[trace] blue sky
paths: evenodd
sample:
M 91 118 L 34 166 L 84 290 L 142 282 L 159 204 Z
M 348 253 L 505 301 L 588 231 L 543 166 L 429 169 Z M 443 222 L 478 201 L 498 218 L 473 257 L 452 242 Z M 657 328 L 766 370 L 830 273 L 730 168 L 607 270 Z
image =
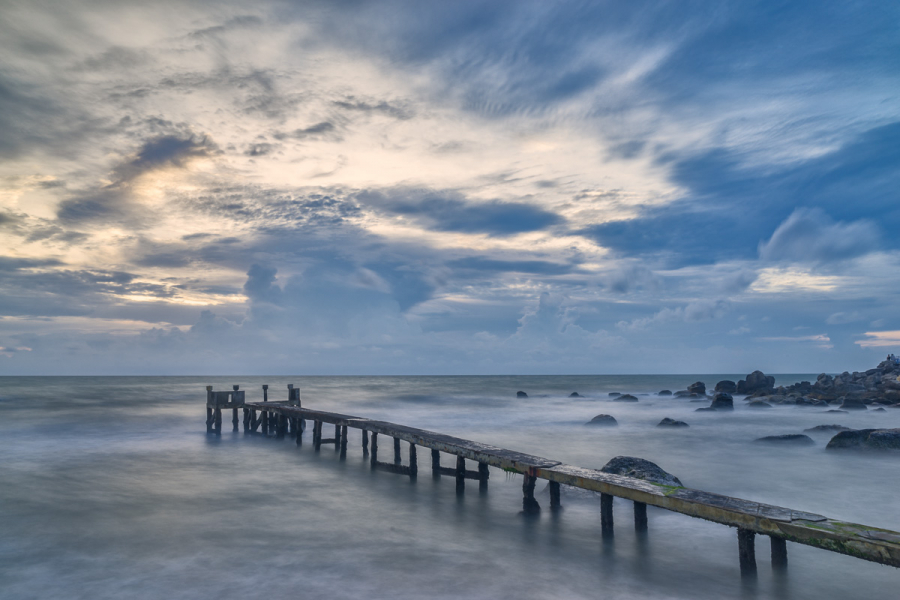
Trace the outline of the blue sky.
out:
M 383 374 L 812 372 L 866 369 L 900 346 L 900 35 L 900 6 L 887 2 L 256 2 L 33 2 L 0 5 L 0 374 Z

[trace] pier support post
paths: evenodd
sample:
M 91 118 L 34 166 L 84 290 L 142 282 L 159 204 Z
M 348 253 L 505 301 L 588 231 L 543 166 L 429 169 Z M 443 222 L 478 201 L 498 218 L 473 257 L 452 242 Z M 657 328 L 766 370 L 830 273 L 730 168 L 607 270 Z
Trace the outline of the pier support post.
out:
M 525 474 L 523 484 L 523 511 L 527 514 L 536 514 L 540 512 L 540 505 L 534 497 L 534 491 L 537 478 L 529 474 Z
M 458 494 L 464 492 L 465 484 L 465 479 L 466 467 L 465 458 L 461 456 L 457 456 L 456 473 L 456 490 Z
M 348 426 L 345 425 L 341 427 L 340 440 L 340 458 L 342 459 L 346 458 L 348 439 Z
M 489 473 L 488 463 L 479 462 L 478 466 L 479 480 L 479 489 L 482 491 L 486 491 L 488 487 Z
M 341 426 L 335 422 L 334 429 L 334 445 L 335 451 L 341 451 Z
M 214 411 L 215 426 L 215 431 L 216 435 L 221 435 L 222 418 L 221 409 L 217 407 Z
M 635 531 L 640 532 L 644 532 L 648 530 L 647 507 L 645 503 L 635 501 L 633 502 L 634 510 L 634 519 Z
M 248 432 L 250 424 L 250 413 L 249 409 L 245 408 L 243 409 L 242 420 L 244 434 Z
M 560 483 L 553 481 L 549 481 L 550 507 L 551 510 L 558 510 L 561 508 L 560 493 Z
M 261 425 L 260 429 L 262 434 L 266 436 L 268 435 L 269 426 L 268 423 L 268 411 L 261 411 L 260 419 Z
M 374 431 L 371 436 L 371 457 L 370 461 L 371 467 L 374 470 L 377 464 L 377 442 L 378 434 Z
M 401 457 L 400 440 L 399 438 L 393 438 L 394 456 L 394 464 L 399 465 L 402 461 Z
M 612 537 L 614 531 L 613 508 L 613 496 L 608 494 L 601 493 L 601 531 L 603 537 Z
M 212 433 L 213 431 L 214 418 L 213 415 L 213 410 L 209 405 L 206 409 L 207 413 L 206 425 L 207 427 L 207 433 Z
M 268 401 L 267 394 L 268 386 L 269 385 L 266 384 L 262 385 L 263 395 L 263 402 L 267 402 Z
M 438 479 L 441 477 L 440 464 L 440 452 L 435 449 L 431 449 L 432 467 L 432 475 L 434 479 Z
M 314 423 L 313 438 L 314 449 L 317 453 L 320 449 L 321 445 L 321 434 L 322 422 L 315 419 Z
M 740 569 L 742 576 L 752 576 L 756 574 L 757 568 L 755 554 L 755 532 L 746 529 L 738 528 L 739 559 Z
M 788 565 L 787 548 L 785 539 L 773 536 L 770 536 L 771 546 L 771 564 L 773 569 L 778 570 L 786 569 Z
M 368 456 L 369 452 L 369 438 L 367 430 L 363 429 L 362 432 L 362 445 L 363 457 Z
M 233 420 L 232 418 L 233 428 L 233 432 L 238 432 L 239 428 L 238 410 L 237 408 L 233 408 L 232 410 L 233 414 Z
M 295 419 L 296 446 L 302 446 L 302 439 L 303 429 L 301 423 L 301 419 Z
M 287 429 L 287 417 L 279 413 L 278 417 L 277 428 L 277 439 L 284 439 Z
M 417 476 L 417 452 L 415 444 L 411 443 L 409 445 L 409 476 L 412 481 L 416 480 Z

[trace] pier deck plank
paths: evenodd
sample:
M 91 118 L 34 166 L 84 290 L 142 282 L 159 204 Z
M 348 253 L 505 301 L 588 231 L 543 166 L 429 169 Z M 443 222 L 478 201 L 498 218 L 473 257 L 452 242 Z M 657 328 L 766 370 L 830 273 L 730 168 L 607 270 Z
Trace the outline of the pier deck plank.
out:
M 418 445 L 486 464 L 559 483 L 650 505 L 694 517 L 852 556 L 881 564 L 900 567 L 900 532 L 840 521 L 820 515 L 683 487 L 661 485 L 633 478 L 565 464 L 557 461 L 439 433 L 387 422 L 293 406 L 285 402 L 246 403 L 246 408 L 276 412 L 289 417 L 317 420 L 390 436 Z

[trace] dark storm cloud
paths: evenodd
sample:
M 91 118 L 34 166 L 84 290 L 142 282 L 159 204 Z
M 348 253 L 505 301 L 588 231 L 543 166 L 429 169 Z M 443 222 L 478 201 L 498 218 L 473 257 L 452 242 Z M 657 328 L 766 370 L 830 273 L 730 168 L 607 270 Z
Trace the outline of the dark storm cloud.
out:
M 417 190 L 393 190 L 384 192 L 371 191 L 358 193 L 356 197 L 363 205 L 397 215 L 402 215 L 420 222 L 423 226 L 440 231 L 452 231 L 468 233 L 485 233 L 496 236 L 507 236 L 527 232 L 544 230 L 562 223 L 563 219 L 558 215 L 530 204 L 498 201 L 480 202 L 469 201 L 457 192 L 432 192 Z

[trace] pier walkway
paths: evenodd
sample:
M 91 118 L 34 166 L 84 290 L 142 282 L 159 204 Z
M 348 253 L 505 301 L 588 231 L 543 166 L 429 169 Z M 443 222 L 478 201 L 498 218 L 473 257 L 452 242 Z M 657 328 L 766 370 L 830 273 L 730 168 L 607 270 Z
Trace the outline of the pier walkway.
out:
M 647 530 L 647 505 L 737 528 L 740 566 L 743 575 L 756 572 L 755 539 L 757 534 L 770 536 L 773 568 L 787 568 L 786 540 L 900 568 L 900 533 L 837 520 L 820 515 L 682 487 L 668 486 L 582 467 L 447 435 L 388 422 L 304 408 L 299 405 L 299 390 L 289 387 L 289 402 L 244 402 L 244 392 L 213 392 L 207 387 L 207 430 L 218 434 L 221 430 L 221 409 L 233 409 L 233 429 L 238 432 L 238 408 L 243 409 L 244 432 L 257 431 L 280 438 L 291 436 L 301 446 L 306 420 L 313 421 L 312 442 L 317 451 L 324 444 L 331 444 L 346 457 L 349 429 L 362 430 L 362 452 L 369 455 L 372 467 L 416 478 L 418 474 L 417 447 L 431 449 L 432 476 L 450 475 L 456 478 L 457 491 L 464 489 L 466 479 L 475 479 L 486 489 L 490 466 L 523 475 L 523 511 L 536 514 L 541 509 L 533 494 L 537 478 L 550 481 L 550 510 L 560 507 L 560 485 L 567 485 L 601 493 L 601 530 L 604 537 L 613 535 L 613 496 L 633 501 L 635 526 L 639 530 Z M 378 435 L 391 436 L 393 443 L 393 462 L 378 461 Z M 456 468 L 441 467 L 440 453 L 457 456 Z M 401 465 L 401 441 L 408 443 L 408 465 Z M 334 437 L 322 438 L 323 424 L 334 425 Z M 467 470 L 466 460 L 477 462 L 477 471 Z

